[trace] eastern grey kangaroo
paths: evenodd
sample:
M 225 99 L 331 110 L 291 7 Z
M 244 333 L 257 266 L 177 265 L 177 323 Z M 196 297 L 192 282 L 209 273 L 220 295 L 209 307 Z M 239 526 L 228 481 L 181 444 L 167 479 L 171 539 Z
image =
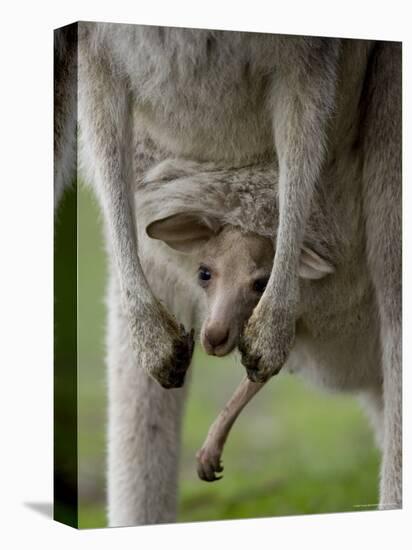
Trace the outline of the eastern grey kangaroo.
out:
M 55 146 L 57 197 L 76 171 L 75 150 L 76 90 L 78 94 L 81 163 L 87 181 L 94 186 L 102 208 L 111 263 L 109 299 L 109 513 L 111 525 L 165 522 L 175 518 L 177 463 L 181 407 L 185 390 L 166 390 L 182 386 L 193 348 L 192 334 L 184 329 L 191 329 L 193 311 L 182 312 L 177 322 L 152 291 L 161 281 L 148 280 L 139 258 L 141 248 L 136 229 L 139 206 L 139 184 L 150 169 L 169 157 L 217 166 L 222 172 L 251 167 L 245 186 L 251 193 L 259 183 L 261 163 L 271 163 L 278 168 L 276 186 L 277 211 L 274 264 L 266 287 L 245 328 L 239 345 L 249 380 L 264 383 L 287 363 L 290 351 L 304 348 L 314 361 L 306 369 L 315 371 L 319 346 L 331 346 L 338 353 L 347 343 L 345 334 L 328 340 L 331 324 L 312 324 L 301 319 L 302 288 L 299 282 L 299 260 L 311 214 L 328 229 L 319 245 L 339 260 L 360 261 L 354 281 L 343 280 L 338 268 L 330 277 L 339 294 L 342 282 L 350 289 L 347 304 L 359 303 L 359 314 L 351 320 L 376 332 L 375 352 L 358 342 L 359 377 L 354 381 L 343 364 L 321 364 L 325 380 L 338 378 L 339 386 L 360 390 L 374 358 L 375 385 L 373 393 L 382 434 L 381 508 L 401 506 L 401 45 L 394 43 L 111 24 L 81 23 L 56 32 L 56 125 Z M 313 299 L 312 314 L 322 319 L 322 286 Z M 333 328 L 340 326 L 347 312 L 337 308 Z M 365 311 L 360 307 L 366 286 L 370 288 Z M 199 186 L 192 189 L 194 202 L 202 192 Z M 154 418 L 164 418 L 161 428 Z M 236 199 L 227 208 L 237 208 Z

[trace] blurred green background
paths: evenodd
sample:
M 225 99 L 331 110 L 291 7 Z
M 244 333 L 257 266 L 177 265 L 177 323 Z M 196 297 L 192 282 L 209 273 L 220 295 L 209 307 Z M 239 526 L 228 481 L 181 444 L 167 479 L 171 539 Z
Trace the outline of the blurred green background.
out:
M 199 480 L 196 473 L 195 454 L 202 444 L 210 425 L 242 377 L 244 372 L 237 358 L 213 359 L 205 356 L 197 345 L 189 399 L 185 417 L 181 469 L 181 488 L 178 520 L 182 522 L 330 512 L 352 511 L 376 509 L 379 460 L 370 428 L 355 399 L 349 396 L 325 394 L 307 386 L 298 378 L 280 374 L 248 405 L 233 429 L 223 456 L 225 469 L 222 481 L 210 484 Z M 78 192 L 78 340 L 79 371 L 78 375 L 79 507 L 79 527 L 92 528 L 105 526 L 105 474 L 106 386 L 104 333 L 105 329 L 105 257 L 100 214 L 90 190 L 80 184 Z

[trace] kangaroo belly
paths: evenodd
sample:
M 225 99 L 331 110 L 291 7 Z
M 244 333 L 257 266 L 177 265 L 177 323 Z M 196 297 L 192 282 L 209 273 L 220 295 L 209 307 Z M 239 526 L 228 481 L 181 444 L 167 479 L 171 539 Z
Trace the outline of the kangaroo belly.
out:
M 143 127 L 158 144 L 174 155 L 205 160 L 243 162 L 263 155 L 273 148 L 271 108 L 269 100 L 272 78 L 276 61 L 277 37 L 262 34 L 136 26 L 126 28 L 112 25 L 106 28 L 104 35 L 118 71 L 126 77 L 133 92 L 135 106 L 136 128 Z
M 367 330 L 353 331 L 344 335 L 337 334 L 332 338 L 329 334 L 327 338 L 320 337 L 314 338 L 307 332 L 298 327 L 296 342 L 286 365 L 286 370 L 300 375 L 315 385 L 334 391 L 358 392 L 381 386 L 382 376 L 379 342 L 379 332 L 376 323 L 372 322 Z

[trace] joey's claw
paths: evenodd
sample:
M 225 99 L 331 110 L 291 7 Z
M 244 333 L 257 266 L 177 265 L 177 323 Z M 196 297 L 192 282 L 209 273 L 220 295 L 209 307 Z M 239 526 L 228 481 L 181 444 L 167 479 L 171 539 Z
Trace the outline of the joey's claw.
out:
M 214 455 L 210 455 L 204 450 L 206 449 L 201 449 L 197 455 L 197 472 L 200 479 L 204 481 L 211 482 L 216 481 L 222 479 L 223 476 L 216 476 L 216 473 L 219 473 L 223 471 L 223 467 L 219 456 Z
M 216 476 L 215 472 L 211 468 L 200 465 L 198 465 L 197 472 L 200 479 L 207 482 L 212 482 L 220 480 L 224 476 Z

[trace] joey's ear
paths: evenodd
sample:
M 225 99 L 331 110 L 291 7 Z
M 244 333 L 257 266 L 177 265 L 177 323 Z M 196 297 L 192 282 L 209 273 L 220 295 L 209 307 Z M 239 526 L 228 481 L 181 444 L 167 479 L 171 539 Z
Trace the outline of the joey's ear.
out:
M 180 213 L 152 222 L 146 227 L 146 231 L 149 237 L 163 241 L 169 246 L 174 249 L 182 252 L 189 253 L 193 252 L 208 241 L 211 237 L 217 233 L 220 228 L 218 222 L 194 213 Z
M 299 264 L 299 277 L 306 279 L 320 279 L 335 271 L 334 267 L 331 263 L 320 256 L 310 248 L 303 246 L 301 252 Z

